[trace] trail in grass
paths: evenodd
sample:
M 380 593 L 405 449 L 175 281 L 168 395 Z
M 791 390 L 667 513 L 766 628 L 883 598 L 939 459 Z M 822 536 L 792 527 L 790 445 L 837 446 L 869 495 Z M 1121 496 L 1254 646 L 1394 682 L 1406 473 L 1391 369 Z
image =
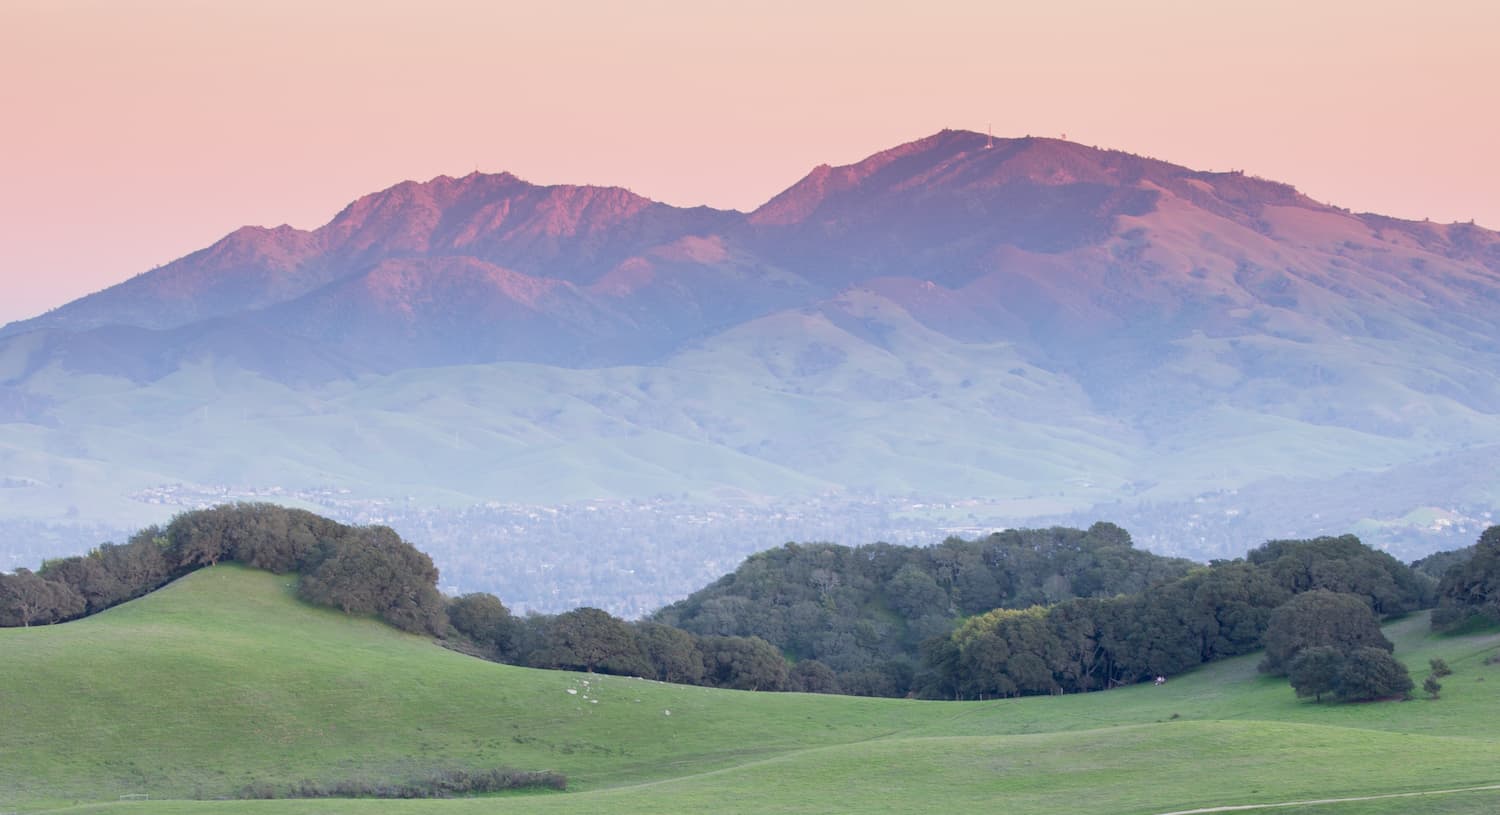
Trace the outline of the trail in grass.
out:
M 1391 793 L 1351 797 L 1303 800 L 1284 802 L 1219 806 L 1159 813 L 1159 815 L 1205 815 L 1209 813 L 1231 812 L 1278 808 L 1359 802 L 1387 799 L 1411 798 L 1472 792 L 1500 790 L 1500 784 L 1480 786 L 1399 793 Z

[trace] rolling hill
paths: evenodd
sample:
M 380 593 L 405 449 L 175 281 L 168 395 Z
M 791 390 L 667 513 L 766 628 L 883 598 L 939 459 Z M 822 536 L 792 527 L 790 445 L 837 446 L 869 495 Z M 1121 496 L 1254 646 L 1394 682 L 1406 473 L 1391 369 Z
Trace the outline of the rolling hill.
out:
M 1454 668 L 1440 700 L 1330 707 L 1297 701 L 1285 683 L 1255 674 L 1255 655 L 1219 662 L 1155 688 L 1144 685 L 1076 696 L 956 703 L 724 691 L 605 676 L 528 670 L 478 661 L 376 623 L 297 603 L 284 577 L 223 565 L 202 570 L 146 597 L 72 624 L 0 630 L 0 699 L 7 721 L 0 733 L 0 807 L 30 811 L 201 812 L 675 812 L 711 808 L 746 812 L 915 811 L 940 798 L 951 806 L 1008 806 L 1042 815 L 1087 809 L 1144 815 L 1204 807 L 1494 786 L 1496 758 L 1494 666 L 1484 663 L 1500 644 L 1494 632 L 1434 638 L 1422 614 L 1386 626 L 1399 658 L 1416 667 L 1439 655 Z M 411 775 L 433 767 L 496 767 L 562 770 L 570 780 L 569 792 L 433 802 L 347 801 L 221 802 L 246 785 Z M 1491 790 L 1433 796 L 1398 810 L 1383 802 L 1350 811 L 1482 812 L 1500 802 L 1500 792 Z
M 932 505 L 983 504 L 964 527 L 1136 518 L 1131 531 L 1161 552 L 1206 558 L 1267 538 L 1359 530 L 1407 558 L 1469 542 L 1500 501 L 1500 470 L 1481 468 L 1456 491 L 1420 474 L 1476 470 L 1469 462 L 1500 449 L 1500 235 L 1469 225 L 1402 221 L 1315 202 L 1286 184 L 1053 140 L 945 131 L 842 167 L 821 166 L 752 213 L 671 207 L 617 188 L 533 185 L 506 173 L 403 183 L 357 200 L 317 230 L 245 228 L 194 254 L 0 332 L 0 517 L 53 529 L 153 522 L 199 497 L 348 495 L 376 506 L 369 519 L 500 503 L 550 508 L 565 502 L 671 500 L 698 507 L 822 500 L 832 512 L 874 496 L 926 519 L 932 541 L 954 524 Z M 0 545 L 0 565 L 51 551 L 17 526 Z M 638 538 L 608 552 L 622 569 L 640 568 Z M 1308 493 L 1343 497 L 1309 512 L 1286 507 Z M 458 532 L 452 545 L 482 550 L 494 541 Z M 662 600 L 690 587 L 645 583 Z M 685 523 L 672 537 L 689 546 L 697 527 Z M 772 542 L 758 539 L 729 554 L 731 560 Z M 545 524 L 520 536 L 546 545 Z M 1207 500 L 1218 513 L 1188 519 Z

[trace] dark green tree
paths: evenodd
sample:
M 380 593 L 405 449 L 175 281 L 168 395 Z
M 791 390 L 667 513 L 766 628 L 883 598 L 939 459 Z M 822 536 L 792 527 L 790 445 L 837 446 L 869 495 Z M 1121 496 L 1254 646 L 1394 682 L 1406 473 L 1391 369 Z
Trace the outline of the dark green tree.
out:
M 187 569 L 214 565 L 220 561 L 235 559 L 235 537 L 239 531 L 238 522 L 244 514 L 236 505 L 223 505 L 202 510 L 179 514 L 172 519 L 165 532 L 169 556 L 180 568 Z
M 1284 676 L 1293 658 L 1306 647 L 1329 646 L 1348 652 L 1361 647 L 1372 646 L 1389 654 L 1394 647 L 1380 632 L 1378 622 L 1368 604 L 1360 596 L 1319 589 L 1298 594 L 1272 613 L 1264 638 L 1266 656 L 1259 668 L 1264 672 Z
M 449 620 L 455 629 L 492 653 L 498 658 L 502 658 L 512 652 L 518 624 L 511 613 L 497 597 L 487 593 L 469 593 L 449 601 L 447 611 Z
M 68 585 L 82 597 L 86 604 L 86 613 L 93 614 L 110 607 L 127 594 L 119 580 L 106 569 L 96 550 L 96 554 L 46 561 L 38 574 L 49 580 Z
M 1187 572 L 1192 564 L 1133 549 L 1128 533 L 1114 524 L 1098 523 L 1086 530 L 1059 528 L 1005 531 L 971 542 L 956 537 L 926 548 L 875 544 L 853 548 L 828 544 L 790 544 L 751 556 L 735 572 L 654 615 L 653 621 L 679 626 L 698 636 L 759 636 L 794 661 L 817 660 L 834 671 L 845 691 L 906 695 L 919 673 L 935 695 L 949 696 L 936 687 L 955 687 L 958 678 L 915 669 L 923 642 L 952 630 L 963 616 L 981 615 L 997 607 L 1016 608 L 1073 598 L 1099 599 L 1139 591 Z M 1032 647 L 1010 673 L 996 678 L 969 672 L 970 690 L 959 694 L 972 696 L 1024 692 L 1003 687 L 1019 678 L 1026 688 L 1062 688 L 1053 675 L 1077 676 L 1079 685 L 1098 687 L 1104 664 L 1091 624 L 1068 629 L 1078 636 L 1066 648 Z
M 1452 566 L 1444 575 L 1437 588 L 1437 607 L 1432 614 L 1432 626 L 1437 629 L 1452 628 L 1477 615 L 1500 623 L 1500 525 L 1489 527 L 1480 537 L 1467 561 Z
M 1047 614 L 1047 623 L 1057 644 L 1054 653 L 1053 672 L 1059 682 L 1066 688 L 1073 691 L 1085 691 L 1096 690 L 1102 686 L 1101 674 L 1107 662 L 1105 651 L 1102 647 L 1099 617 L 1104 602 L 1089 597 L 1054 606 Z
M 112 600 L 110 605 L 143 596 L 165 584 L 174 574 L 174 568 L 165 554 L 165 541 L 158 528 L 153 526 L 136 533 L 127 543 L 122 545 L 104 544 L 96 550 L 96 554 L 104 568 L 114 579 L 118 593 Z
M 787 689 L 795 692 L 837 694 L 842 692 L 837 675 L 826 664 L 814 659 L 806 659 L 795 663 L 789 672 Z
M 1340 674 L 1336 693 L 1342 701 L 1364 701 L 1393 698 L 1407 698 L 1414 685 L 1405 666 L 1397 660 L 1385 648 L 1364 646 L 1354 648 L 1347 653 Z
M 1332 694 L 1338 689 L 1340 676 L 1345 658 L 1344 651 L 1332 646 L 1314 646 L 1301 650 L 1291 661 L 1288 671 L 1288 677 L 1297 697 L 1313 696 L 1317 702 L 1321 702 L 1323 694 Z
M 929 614 L 951 615 L 949 595 L 937 583 L 929 572 L 915 563 L 908 563 L 895 574 L 886 586 L 886 593 L 893 608 L 907 619 L 916 619 Z
M 682 684 L 698 684 L 702 682 L 704 673 L 704 660 L 696 640 L 690 633 L 660 623 L 644 622 L 636 625 L 636 637 L 651 667 L 651 676 L 660 681 Z
M 306 511 L 267 504 L 235 505 L 239 515 L 238 534 L 232 534 L 234 559 L 249 566 L 283 574 L 303 570 L 322 542 L 338 539 L 350 533 L 349 527 Z
M 404 541 L 388 526 L 350 527 L 345 537 L 322 544 L 299 584 L 298 596 L 312 603 L 340 608 L 347 613 L 371 613 L 401 629 L 416 633 L 442 634 L 448 625 L 443 600 L 436 588 L 438 571 L 429 557 Z
M 157 527 L 149 527 L 133 535 L 127 544 L 104 543 L 87 555 L 45 562 L 39 572 L 45 579 L 68 585 L 85 600 L 87 613 L 93 614 L 127 600 L 142 596 L 166 583 L 176 572 L 165 552 L 165 541 Z
M 717 687 L 749 690 L 776 691 L 785 689 L 788 677 L 788 667 L 785 659 L 775 647 L 759 637 L 725 637 L 711 636 L 700 639 L 700 648 L 703 652 L 706 672 L 704 678 Z
M 1455 566 L 1468 561 L 1473 555 L 1474 546 L 1470 545 L 1461 549 L 1438 552 L 1412 562 L 1411 568 L 1415 571 L 1428 577 L 1435 582 L 1441 580 L 1449 569 Z
M 546 644 L 538 658 L 547 667 L 631 675 L 649 675 L 651 670 L 630 627 L 623 621 L 600 609 L 584 607 L 555 616 L 547 627 Z
M 0 574 L 0 627 L 28 627 L 35 624 L 49 624 L 81 615 L 86 607 L 85 601 L 71 586 L 48 580 L 25 569 L 19 569 L 13 574 Z
M 1431 599 L 1431 587 L 1429 582 L 1388 554 L 1365 546 L 1354 534 L 1305 540 L 1281 540 L 1268 542 L 1248 553 L 1247 561 L 1265 569 L 1277 583 L 1290 592 L 1299 593 L 1318 589 L 1360 595 L 1378 616 L 1399 614 L 1427 606 Z
M 918 695 L 927 699 L 950 699 L 957 700 L 965 698 L 965 675 L 962 663 L 963 655 L 953 635 L 937 635 L 924 640 L 920 646 L 921 666 L 916 675 L 915 689 Z
M 1437 677 L 1433 675 L 1429 675 L 1424 679 L 1423 686 L 1423 692 L 1427 694 L 1430 699 L 1438 699 L 1442 686 Z

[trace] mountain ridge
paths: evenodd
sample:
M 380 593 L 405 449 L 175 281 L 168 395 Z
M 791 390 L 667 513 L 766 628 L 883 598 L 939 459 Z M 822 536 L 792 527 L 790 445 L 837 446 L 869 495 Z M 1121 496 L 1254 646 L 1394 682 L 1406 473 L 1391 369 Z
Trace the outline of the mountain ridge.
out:
M 754 264 L 830 276 L 830 267 L 845 267 L 828 279 L 807 281 L 824 294 L 895 269 L 878 258 L 915 244 L 919 253 L 900 262 L 944 266 L 937 282 L 955 289 L 995 271 L 1021 265 L 1025 254 L 1055 255 L 1100 244 L 1114 222 L 1155 214 L 1166 196 L 1263 233 L 1273 228 L 1261 217 L 1269 205 L 1335 215 L 1341 210 L 1312 202 L 1287 185 L 1229 173 L 1202 173 L 1152 159 L 1045 138 L 991 139 L 970 131 L 944 131 L 841 167 L 822 165 L 752 212 L 677 208 L 613 187 L 530 184 L 507 172 L 402 182 L 357 199 L 318 229 L 244 227 L 197 253 L 40 316 L 0 327 L 0 338 L 40 326 L 90 328 L 117 321 L 157 329 L 285 302 L 392 258 L 468 256 L 530 276 L 586 284 L 629 277 L 665 246 L 685 238 L 718 243 L 724 252 L 745 251 Z M 1476 227 L 1451 229 L 1381 218 L 1372 233 L 1396 230 L 1422 249 L 1471 260 L 1500 271 L 1500 237 Z M 1136 260 L 1149 241 L 1128 233 L 1110 249 L 1111 260 Z M 163 305 L 186 306 L 182 315 L 163 314 Z
M 24 517 L 54 517 L 85 495 L 105 505 L 165 484 L 257 484 L 268 477 L 256 453 L 275 449 L 284 488 L 345 487 L 383 496 L 439 496 L 450 505 L 523 495 L 531 502 L 752 494 L 772 499 L 821 493 L 982 497 L 1048 515 L 1182 503 L 1277 478 L 1340 478 L 1455 456 L 1500 442 L 1500 232 L 1358 214 L 1312 200 L 1287 184 L 1049 139 L 943 131 L 839 167 L 821 165 L 751 212 L 673 207 L 615 187 L 532 184 L 506 172 L 403 182 L 359 198 L 315 230 L 245 227 L 198 252 L 0 332 L 0 481 L 0 503 Z M 1268 524 L 1295 536 L 1314 521 L 1283 517 L 1267 498 Z M 1465 501 L 1500 501 L 1500 477 L 1476 485 Z M 1375 530 L 1424 513 L 1394 504 Z M 1189 539 L 1170 552 L 1194 555 Z

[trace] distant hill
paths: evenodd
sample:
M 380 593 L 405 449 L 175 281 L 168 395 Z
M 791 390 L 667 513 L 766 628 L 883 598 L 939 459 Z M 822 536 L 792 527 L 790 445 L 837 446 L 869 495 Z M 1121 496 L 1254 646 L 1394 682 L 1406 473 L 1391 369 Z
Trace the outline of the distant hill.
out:
M 325 490 L 386 503 L 384 514 L 483 505 L 670 498 L 692 503 L 886 497 L 906 507 L 966 500 L 985 504 L 970 526 L 1123 520 L 1157 551 L 1198 556 L 1260 542 L 1220 543 L 1244 516 L 1281 538 L 1331 533 L 1322 517 L 1346 519 L 1368 540 L 1412 556 L 1469 542 L 1500 501 L 1500 470 L 1491 468 L 1456 491 L 1430 489 L 1413 474 L 1463 468 L 1500 437 L 1500 234 L 1469 225 L 1402 221 L 1314 202 L 1289 185 L 1053 140 L 945 131 L 842 167 L 821 166 L 752 213 L 672 207 L 617 188 L 533 185 L 506 173 L 403 183 L 357 200 L 318 230 L 244 228 L 203 250 L 0 332 L 0 511 L 26 523 L 147 523 L 167 513 L 128 497 L 163 488 L 228 497 Z M 1274 497 L 1292 482 L 1298 495 L 1358 493 L 1310 514 Z M 1160 507 L 1192 507 L 1205 496 L 1222 505 L 1214 518 L 1159 519 Z M 939 539 L 953 518 L 919 508 Z M 543 544 L 546 525 L 522 536 Z

